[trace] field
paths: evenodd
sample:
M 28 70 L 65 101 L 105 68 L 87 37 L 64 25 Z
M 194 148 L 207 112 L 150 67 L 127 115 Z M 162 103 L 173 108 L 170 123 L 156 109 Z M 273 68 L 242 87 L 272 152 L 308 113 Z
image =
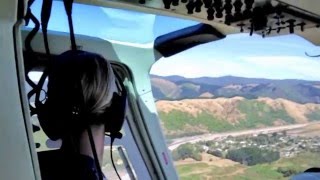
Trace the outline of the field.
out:
M 176 167 L 181 180 L 198 180 L 211 179 L 238 180 L 254 180 L 258 179 L 262 180 L 283 179 L 289 179 L 289 177 L 284 177 L 284 175 L 276 170 L 280 168 L 285 169 L 289 169 L 296 172 L 301 172 L 311 167 L 315 167 L 320 165 L 320 154 L 314 153 L 301 153 L 295 157 L 289 158 L 282 158 L 279 160 L 269 164 L 262 164 L 251 166 L 246 166 L 229 160 L 223 159 L 204 153 L 202 155 L 203 158 L 202 161 L 197 161 L 189 159 L 179 161 L 175 162 Z
M 300 128 L 287 131 L 287 134 L 290 135 L 295 136 L 312 137 L 319 136 L 320 124 L 311 124 L 313 125 L 309 125 L 303 128 Z
M 254 136 L 255 135 L 248 136 L 232 137 L 221 140 L 211 141 L 195 144 L 193 145 L 198 147 L 204 145 L 208 146 L 209 150 L 201 152 L 201 157 L 199 161 L 189 158 L 176 160 L 175 165 L 181 180 L 197 179 L 202 180 L 220 179 L 227 180 L 273 180 L 278 179 L 283 180 L 288 179 L 293 175 L 300 173 L 311 167 L 320 167 L 320 150 L 318 145 L 319 141 L 318 135 L 320 127 L 320 123 L 314 123 L 309 125 L 289 130 L 285 132 L 281 132 Z M 281 158 L 270 163 L 266 162 L 250 166 L 236 162 L 226 158 L 226 156 L 215 156 L 210 153 L 210 149 L 228 149 L 236 147 L 247 146 L 257 141 L 251 141 L 259 137 L 268 139 L 267 146 L 260 146 L 259 144 L 255 147 L 260 147 L 263 149 L 267 149 L 281 152 Z M 225 150 L 221 152 L 225 155 Z M 233 141 L 230 146 L 231 139 Z M 287 152 L 291 152 L 288 156 Z M 245 143 L 238 143 L 247 141 Z

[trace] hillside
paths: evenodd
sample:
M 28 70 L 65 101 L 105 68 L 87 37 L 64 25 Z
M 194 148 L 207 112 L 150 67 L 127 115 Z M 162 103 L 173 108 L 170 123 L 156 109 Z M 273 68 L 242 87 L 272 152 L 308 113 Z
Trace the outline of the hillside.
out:
M 166 98 L 170 98 L 174 99 L 178 97 L 179 97 L 180 91 L 180 89 L 175 83 L 165 79 L 161 78 L 153 78 L 152 77 L 151 82 L 153 85 L 153 92 L 154 96 L 160 99 Z
M 255 99 L 246 99 L 242 97 L 225 98 L 221 97 L 214 99 L 187 99 L 174 101 L 162 100 L 158 101 L 156 104 L 164 130 L 166 136 L 170 138 L 185 136 L 189 136 L 199 134 L 213 132 L 220 132 L 245 129 L 260 128 L 270 126 L 277 126 L 290 124 L 303 123 L 320 120 L 320 104 L 314 104 L 310 103 L 304 104 L 297 103 L 289 100 L 278 98 L 279 99 L 274 99 L 263 97 Z
M 309 81 L 289 79 L 290 80 L 274 80 L 270 79 L 248 78 L 229 76 L 215 78 L 211 77 L 191 78 L 186 78 L 178 76 L 172 76 L 162 77 L 151 75 L 153 94 L 156 99 L 177 100 L 182 99 L 199 98 L 226 97 L 228 98 L 238 96 L 244 97 L 248 99 L 255 99 L 259 97 L 266 97 L 274 99 L 281 98 L 300 103 L 320 103 L 320 82 L 316 81 Z

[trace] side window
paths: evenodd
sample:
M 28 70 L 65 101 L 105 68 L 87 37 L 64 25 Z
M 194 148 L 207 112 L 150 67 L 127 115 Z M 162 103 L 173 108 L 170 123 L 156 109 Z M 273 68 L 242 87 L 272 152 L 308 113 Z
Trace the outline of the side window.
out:
M 112 161 L 113 161 L 117 171 L 122 179 L 130 179 L 132 180 L 137 179 L 137 175 L 130 160 L 128 156 L 127 149 L 122 145 L 117 145 L 112 147 L 112 150 L 113 160 L 111 158 L 111 150 L 109 145 L 106 145 L 105 147 L 103 161 L 102 170 L 108 179 L 117 179 L 118 177 L 113 166 Z
M 36 145 L 36 150 L 37 152 L 44 151 L 59 149 L 61 145 L 61 140 L 53 141 L 48 138 L 42 129 L 39 122 L 37 115 L 36 114 L 31 117 L 31 118 L 34 134 L 33 132 L 34 137 L 34 141 Z M 38 82 L 42 74 L 42 72 L 38 71 L 30 71 L 28 75 L 31 81 L 34 82 Z M 43 88 L 44 88 L 40 96 L 40 100 L 45 100 L 45 95 L 48 81 L 46 80 Z M 29 99 L 31 107 L 35 107 L 34 103 L 35 101 L 35 95 L 34 95 Z M 32 89 L 32 87 L 26 81 L 26 88 L 28 94 Z
M 284 36 L 264 39 L 256 36 L 251 37 L 246 34 L 228 36 L 223 40 L 199 46 L 168 58 L 161 59 L 152 67 L 150 76 L 156 105 L 169 150 L 171 151 L 175 166 L 181 179 L 286 179 L 311 167 L 319 167 L 320 158 L 320 141 L 318 133 L 320 129 L 320 75 L 318 71 L 320 63 L 317 59 L 304 56 L 305 52 L 315 47 L 297 36 Z
M 149 175 L 148 175 L 146 167 L 135 143 L 130 130 L 127 122 L 125 122 L 122 131 L 123 135 L 122 139 L 116 139 L 111 149 L 109 137 L 106 137 L 103 161 L 102 170 L 108 179 L 118 179 L 116 172 L 112 164 L 111 153 L 112 149 L 113 161 L 115 166 L 118 173 L 122 179 L 128 179 L 133 180 L 143 178 L 150 179 Z

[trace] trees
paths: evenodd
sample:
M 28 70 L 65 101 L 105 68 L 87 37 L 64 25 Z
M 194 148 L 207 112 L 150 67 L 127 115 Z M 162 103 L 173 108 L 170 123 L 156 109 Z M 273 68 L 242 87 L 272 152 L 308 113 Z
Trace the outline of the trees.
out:
M 298 173 L 299 173 L 296 169 L 292 169 L 287 167 L 278 167 L 277 170 L 277 172 L 281 173 L 282 175 L 283 173 L 283 177 L 289 177 Z
M 257 142 L 255 143 L 262 145 L 267 145 L 269 142 L 269 136 L 266 134 L 260 134 L 257 136 L 252 138 L 253 142 Z
M 251 166 L 252 165 L 264 163 L 269 163 L 278 160 L 280 157 L 280 153 L 276 151 L 267 150 L 263 149 L 259 149 L 258 147 L 247 147 L 243 148 L 231 150 L 227 153 L 226 158 L 237 162 Z
M 217 157 L 224 158 L 224 156 L 222 152 L 218 150 L 208 150 L 208 152 L 207 153 Z
M 201 147 L 201 146 L 189 143 L 185 143 L 187 144 L 180 145 L 177 149 L 173 150 L 172 155 L 174 160 L 179 160 L 189 158 L 196 159 L 194 160 L 200 161 L 202 160 L 201 153 L 203 151 Z

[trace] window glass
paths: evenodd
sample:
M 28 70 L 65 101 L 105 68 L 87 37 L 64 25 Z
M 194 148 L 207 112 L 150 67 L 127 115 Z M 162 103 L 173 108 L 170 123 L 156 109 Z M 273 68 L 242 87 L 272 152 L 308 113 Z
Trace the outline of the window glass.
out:
M 106 8 L 95 6 L 74 3 L 73 8 L 73 16 L 74 30 L 76 34 L 102 38 L 102 39 L 118 41 L 130 43 L 145 44 L 153 43 L 154 39 L 158 36 L 190 26 L 197 24 L 197 22 L 170 17 L 161 16 L 139 12 L 110 8 Z M 69 32 L 68 21 L 62 1 L 53 1 L 53 5 L 50 20 L 47 28 L 50 30 L 62 32 Z M 42 1 L 35 1 L 31 8 L 34 15 L 40 20 Z M 31 22 L 28 27 L 32 28 L 35 26 Z
M 36 145 L 36 150 L 37 152 L 44 151 L 59 149 L 61 146 L 61 140 L 53 141 L 49 139 L 42 129 L 39 122 L 37 115 L 36 114 L 31 117 L 31 121 L 33 128 L 33 132 L 34 141 Z M 32 71 L 28 73 L 30 80 L 34 82 L 38 82 L 39 81 L 42 74 L 42 72 L 38 71 Z M 47 90 L 47 85 L 48 81 L 46 80 L 44 85 L 43 88 L 44 88 L 40 95 L 40 100 L 45 100 L 45 93 Z M 26 81 L 25 86 L 27 93 L 31 91 L 33 89 L 32 88 Z M 35 95 L 33 95 L 30 99 L 30 103 L 32 107 L 35 107 L 34 103 L 35 101 Z
M 319 135 L 320 123 L 320 59 L 308 57 L 305 52 L 310 54 L 320 52 L 320 48 L 299 37 L 294 35 L 265 38 L 254 35 L 250 37 L 248 34 L 238 34 L 229 36 L 222 40 L 198 46 L 168 58 L 164 58 L 155 63 L 151 70 L 151 78 L 153 93 L 161 125 L 174 161 L 175 166 L 181 179 L 286 179 L 311 167 L 320 167 L 320 139 Z
M 123 179 L 135 179 L 137 178 L 135 173 L 132 167 L 132 165 L 130 161 L 128 161 L 128 159 L 126 151 L 122 146 L 113 146 L 112 151 L 113 156 L 113 160 L 115 164 L 116 169 L 122 180 Z M 117 179 L 118 177 L 112 164 L 110 153 L 110 146 L 106 146 L 105 148 L 103 160 L 102 170 L 105 175 L 106 175 L 107 179 Z

